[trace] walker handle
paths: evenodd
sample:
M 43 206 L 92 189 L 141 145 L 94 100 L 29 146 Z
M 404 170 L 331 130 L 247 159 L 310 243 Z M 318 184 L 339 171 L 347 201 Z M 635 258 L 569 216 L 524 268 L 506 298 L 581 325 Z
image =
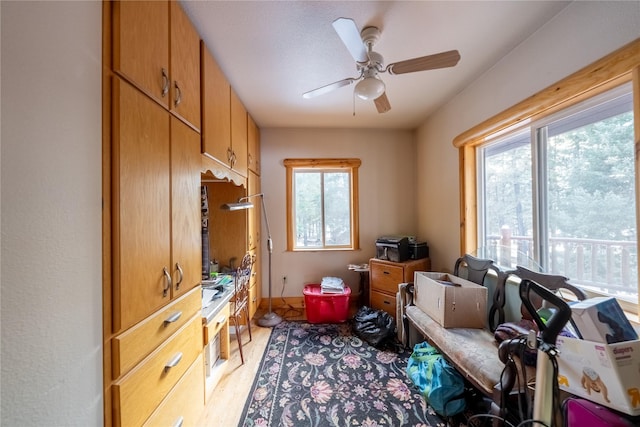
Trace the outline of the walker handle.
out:
M 524 279 L 520 282 L 519 291 L 522 302 L 541 332 L 541 338 L 543 343 L 555 345 L 557 337 L 565 325 L 571 318 L 571 309 L 565 301 L 545 287 L 529 279 Z M 530 291 L 534 292 L 544 300 L 550 303 L 558 309 L 548 320 L 546 325 L 542 320 L 530 300 Z

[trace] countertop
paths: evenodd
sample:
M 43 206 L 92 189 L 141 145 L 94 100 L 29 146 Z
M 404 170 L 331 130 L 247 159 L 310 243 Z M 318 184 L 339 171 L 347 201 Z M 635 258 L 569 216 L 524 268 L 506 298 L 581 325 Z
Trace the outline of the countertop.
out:
M 203 300 L 203 306 L 202 313 L 203 323 L 206 324 L 210 322 L 217 314 L 229 301 L 233 296 L 235 289 L 234 283 L 228 283 L 230 284 L 220 285 L 223 288 L 221 292 L 215 295 L 208 306 L 206 306 L 207 302 Z M 208 286 L 203 280 L 203 296 L 204 294 L 204 290 L 208 288 Z

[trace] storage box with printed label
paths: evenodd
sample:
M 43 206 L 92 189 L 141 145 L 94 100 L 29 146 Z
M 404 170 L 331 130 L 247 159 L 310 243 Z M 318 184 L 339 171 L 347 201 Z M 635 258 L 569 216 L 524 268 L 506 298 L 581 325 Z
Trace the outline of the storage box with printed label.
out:
M 640 340 L 620 342 L 612 344 L 607 344 L 559 336 L 556 345 L 560 353 L 558 357 L 558 382 L 561 389 L 599 404 L 635 416 L 640 415 Z
M 445 273 L 423 272 L 416 272 L 414 280 L 415 290 L 415 305 L 445 328 L 484 328 L 487 322 L 487 288 L 469 281 Z

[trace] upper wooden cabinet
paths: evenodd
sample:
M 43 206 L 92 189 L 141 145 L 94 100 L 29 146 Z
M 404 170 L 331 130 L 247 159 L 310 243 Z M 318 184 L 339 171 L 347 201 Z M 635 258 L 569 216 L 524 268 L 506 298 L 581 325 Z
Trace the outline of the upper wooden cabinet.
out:
M 249 115 L 247 116 L 248 122 L 248 169 L 252 171 L 258 175 L 260 175 L 260 136 L 259 129 L 256 124 L 252 117 Z
M 231 167 L 246 178 L 248 170 L 247 166 L 248 162 L 247 158 L 248 152 L 247 125 L 247 111 L 235 92 L 232 87 L 231 92 L 231 142 L 232 156 Z
M 201 42 L 202 88 L 202 152 L 230 167 L 231 149 L 231 86 L 203 42 Z
M 248 146 L 247 111 L 221 70 L 213 57 L 204 44 L 201 42 L 202 86 L 202 152 L 208 157 L 216 160 L 246 179 L 248 168 Z
M 184 13 L 179 3 L 172 1 L 115 1 L 113 5 L 113 63 L 114 71 L 132 83 L 149 96 L 170 110 L 197 130 L 200 131 L 200 93 L 199 36 Z
M 178 296 L 198 285 L 201 278 L 200 185 L 200 168 L 199 135 L 146 96 L 125 82 L 116 77 L 113 84 L 113 151 L 113 183 L 114 189 L 113 238 L 113 314 L 114 332 L 126 329 L 148 316 Z
M 177 1 L 170 1 L 171 27 L 171 47 L 170 51 L 171 55 L 171 109 L 178 116 L 182 118 L 200 131 L 201 125 L 200 53 L 200 37 L 180 5 Z

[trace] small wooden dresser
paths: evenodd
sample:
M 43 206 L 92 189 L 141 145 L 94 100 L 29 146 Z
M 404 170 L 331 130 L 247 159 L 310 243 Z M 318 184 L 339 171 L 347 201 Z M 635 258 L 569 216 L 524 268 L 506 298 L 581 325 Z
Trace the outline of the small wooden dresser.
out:
M 372 308 L 384 310 L 396 318 L 396 295 L 399 283 L 414 282 L 414 271 L 426 271 L 430 270 L 430 259 L 426 258 L 415 260 L 410 260 L 403 262 L 395 262 L 373 258 L 370 261 L 370 304 Z

